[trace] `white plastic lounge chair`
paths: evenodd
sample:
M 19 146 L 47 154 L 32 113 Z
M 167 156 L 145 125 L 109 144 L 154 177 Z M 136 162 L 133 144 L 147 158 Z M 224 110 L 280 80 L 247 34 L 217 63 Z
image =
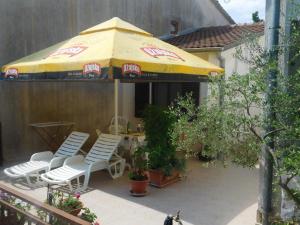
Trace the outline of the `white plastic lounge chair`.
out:
M 119 145 L 121 141 L 121 137 L 117 135 L 105 134 L 102 133 L 97 140 L 85 158 L 81 154 L 67 159 L 62 167 L 52 170 L 41 175 L 41 179 L 45 181 L 50 184 L 67 185 L 69 186 L 71 192 L 73 192 L 71 181 L 77 179 L 77 186 L 76 191 L 82 191 L 86 189 L 88 185 L 90 174 L 95 171 L 106 169 L 108 170 L 113 179 L 117 178 L 123 175 L 124 170 L 125 166 L 125 160 L 117 154 L 117 150 Z M 84 175 L 84 182 L 82 187 L 80 189 L 80 183 L 79 178 Z
M 125 117 L 119 116 L 117 117 L 118 121 L 118 129 L 119 133 L 127 133 L 127 129 L 128 121 Z M 110 124 L 109 129 L 110 134 L 115 134 L 115 117 L 112 117 Z
M 40 173 L 44 171 L 46 172 L 54 168 L 61 166 L 64 162 L 67 157 L 71 157 L 75 155 L 79 152 L 81 148 L 88 138 L 90 134 L 78 132 L 73 131 L 67 138 L 59 148 L 55 154 L 50 151 L 39 152 L 32 155 L 30 161 L 23 163 L 4 169 L 4 173 L 8 176 L 12 178 L 18 178 L 25 177 L 29 186 L 40 185 L 41 183 L 40 177 Z M 31 178 L 35 178 L 34 185 L 31 181 Z

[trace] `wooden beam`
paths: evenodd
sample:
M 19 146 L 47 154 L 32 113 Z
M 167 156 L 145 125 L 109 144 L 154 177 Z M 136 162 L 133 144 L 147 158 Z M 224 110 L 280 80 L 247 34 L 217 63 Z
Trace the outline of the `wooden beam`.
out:
M 43 203 L 29 196 L 27 196 L 22 193 L 11 188 L 6 186 L 6 185 L 0 183 L 0 188 L 3 192 L 13 196 L 30 204 L 47 212 L 54 216 L 62 219 L 67 222 L 70 222 L 71 224 L 86 225 L 90 225 L 90 223 L 77 217 L 63 211 L 59 209 L 49 205 L 45 203 Z

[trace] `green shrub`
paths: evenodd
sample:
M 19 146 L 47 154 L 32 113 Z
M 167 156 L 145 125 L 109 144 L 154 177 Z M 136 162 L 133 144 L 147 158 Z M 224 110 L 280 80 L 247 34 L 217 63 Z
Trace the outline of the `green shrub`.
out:
M 144 151 L 148 152 L 149 162 L 149 169 L 160 170 L 166 175 L 170 175 L 173 169 L 183 170 L 185 166 L 185 159 L 179 159 L 176 155 L 176 146 L 172 142 L 170 137 L 170 133 L 172 132 L 174 124 L 176 121 L 176 117 L 173 116 L 168 110 L 158 106 L 153 106 L 151 105 L 146 108 L 143 119 L 144 123 L 147 145 Z

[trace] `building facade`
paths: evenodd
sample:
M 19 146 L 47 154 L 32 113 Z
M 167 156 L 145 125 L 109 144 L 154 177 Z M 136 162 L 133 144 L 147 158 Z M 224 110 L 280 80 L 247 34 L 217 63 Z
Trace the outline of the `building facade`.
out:
M 47 0 L 43 1 L 37 0 L 26 1 L 20 0 L 1 0 L 0 5 L 0 66 L 77 35 L 80 31 L 116 16 L 158 36 L 168 34 L 172 31 L 178 31 L 197 27 L 223 25 L 230 24 L 234 22 L 222 8 L 216 0 L 133 0 L 59 0 L 55 1 Z M 75 130 L 91 133 L 89 141 L 85 147 L 87 150 L 96 138 L 95 128 L 106 132 L 114 112 L 113 93 L 113 83 L 72 82 L 60 82 L 54 81 L 36 82 L 0 82 L 0 120 L 2 124 L 3 154 L 5 161 L 15 161 L 27 159 L 32 153 L 46 149 L 45 144 L 29 124 L 38 122 L 61 121 L 70 121 L 75 122 Z M 135 113 L 135 84 L 121 84 L 119 92 L 120 98 L 119 114 L 125 117 L 134 124 L 137 120 Z
M 170 22 L 175 21 L 178 23 L 178 31 L 190 28 L 231 24 L 233 21 L 219 4 L 217 0 L 187 0 L 183 1 L 177 0 L 74 0 L 59 0 L 55 1 L 47 0 L 43 1 L 37 0 L 28 1 L 16 0 L 2 0 L 0 3 L 0 23 L 2 30 L 0 34 L 0 66 L 11 61 L 27 55 L 74 36 L 84 29 L 88 28 L 117 16 L 157 36 L 168 34 L 173 28 Z

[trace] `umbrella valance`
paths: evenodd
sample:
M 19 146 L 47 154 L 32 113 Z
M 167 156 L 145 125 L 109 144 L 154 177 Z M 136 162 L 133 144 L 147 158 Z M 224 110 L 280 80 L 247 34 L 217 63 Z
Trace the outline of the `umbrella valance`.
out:
M 175 80 L 182 81 L 195 81 L 205 79 L 210 73 L 222 73 L 223 69 L 167 43 L 155 38 L 149 33 L 126 22 L 118 18 L 114 18 L 84 31 L 75 37 L 23 58 L 4 66 L 2 69 L 1 79 L 8 79 L 30 80 L 43 79 L 57 79 L 74 80 L 78 79 L 91 80 L 109 80 L 118 79 L 131 82 L 134 81 L 171 81 Z

